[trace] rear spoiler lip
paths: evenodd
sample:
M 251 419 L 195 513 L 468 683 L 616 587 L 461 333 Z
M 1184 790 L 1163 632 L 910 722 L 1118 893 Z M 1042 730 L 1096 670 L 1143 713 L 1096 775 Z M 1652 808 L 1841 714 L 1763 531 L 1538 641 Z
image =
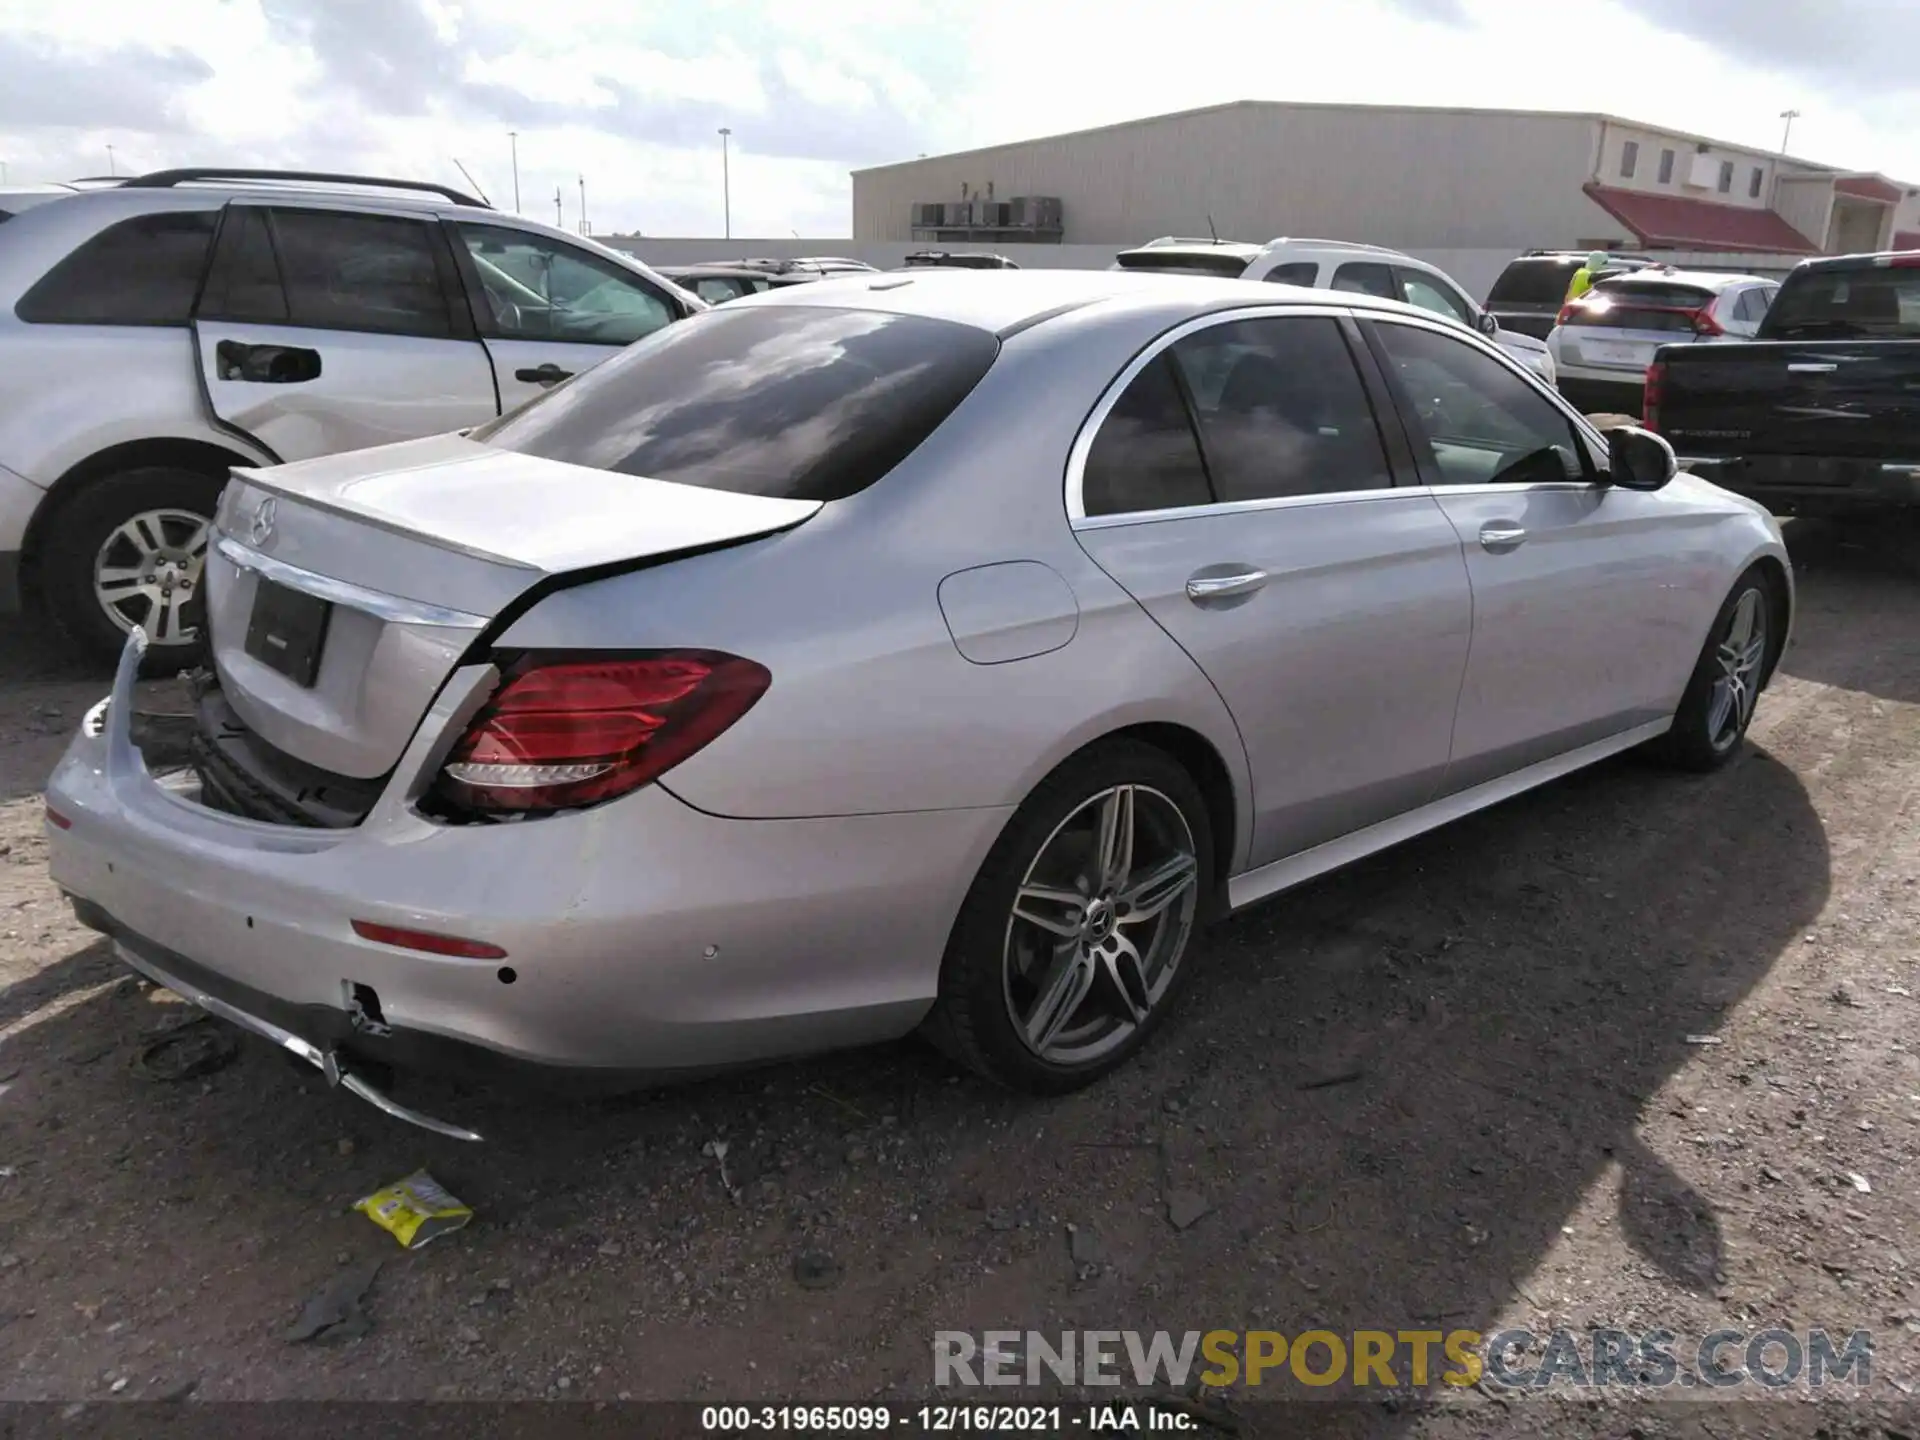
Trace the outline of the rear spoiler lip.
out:
M 316 496 L 312 492 L 273 481 L 259 467 L 234 466 L 230 475 L 252 487 L 312 509 L 371 526 L 389 533 L 498 566 L 538 575 L 549 573 L 540 567 L 405 525 L 379 514 Z

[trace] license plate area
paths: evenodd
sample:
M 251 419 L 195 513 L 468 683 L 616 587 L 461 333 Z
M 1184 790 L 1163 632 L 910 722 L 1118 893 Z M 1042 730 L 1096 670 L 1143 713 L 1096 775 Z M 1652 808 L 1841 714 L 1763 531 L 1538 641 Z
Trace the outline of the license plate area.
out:
M 246 654 L 301 686 L 310 689 L 316 681 L 333 606 L 329 602 L 262 577 L 257 582 L 244 648 Z
M 1639 367 L 1643 367 L 1650 363 L 1652 348 L 1625 343 L 1582 341 L 1579 346 L 1583 357 L 1594 363 Z

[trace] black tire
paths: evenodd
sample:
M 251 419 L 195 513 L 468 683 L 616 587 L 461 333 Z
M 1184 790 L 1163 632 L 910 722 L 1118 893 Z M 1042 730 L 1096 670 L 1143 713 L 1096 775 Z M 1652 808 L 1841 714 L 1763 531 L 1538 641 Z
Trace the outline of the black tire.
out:
M 1770 674 L 1783 638 L 1778 632 L 1776 583 L 1765 569 L 1755 565 L 1740 576 L 1716 614 L 1670 730 L 1651 744 L 1648 751 L 1662 763 L 1686 771 L 1705 774 L 1722 768 L 1741 752 L 1757 704 L 1758 688 Z M 1752 701 L 1741 714 L 1736 709 L 1731 726 L 1715 726 L 1715 688 L 1723 673 L 1719 655 L 1744 597 L 1757 593 L 1758 614 L 1764 627 L 1762 654 L 1749 682 L 1754 688 Z
M 1161 750 L 1134 740 L 1104 742 L 1070 759 L 1040 784 L 1015 814 L 983 864 L 956 919 L 942 967 L 939 998 L 922 1031 L 926 1037 L 950 1057 L 999 1085 L 1036 1094 L 1059 1094 L 1085 1086 L 1122 1065 L 1147 1042 L 1167 1014 L 1188 971 L 1187 954 L 1199 920 L 1209 914 L 1215 862 L 1208 810 L 1200 791 L 1186 770 Z M 1043 1057 L 1026 1042 L 1010 1010 L 1006 950 L 1015 896 L 1045 844 L 1092 799 L 1117 786 L 1140 786 L 1163 816 L 1158 800 L 1169 801 L 1183 819 L 1195 862 L 1194 905 L 1181 930 L 1170 976 L 1148 1011 L 1112 1049 L 1081 1063 L 1063 1064 Z
M 171 512 L 195 515 L 211 521 L 224 481 L 193 470 L 155 466 L 129 470 L 86 481 L 52 513 L 36 555 L 39 590 L 46 614 L 78 649 L 107 663 L 115 660 L 126 643 L 127 630 L 114 622 L 95 590 L 96 562 L 116 528 L 147 512 Z M 195 571 L 190 582 L 190 609 L 182 625 L 190 627 L 191 639 L 184 643 L 151 643 L 142 668 L 146 675 L 170 674 L 197 663 L 204 657 L 204 609 L 198 594 L 202 572 Z

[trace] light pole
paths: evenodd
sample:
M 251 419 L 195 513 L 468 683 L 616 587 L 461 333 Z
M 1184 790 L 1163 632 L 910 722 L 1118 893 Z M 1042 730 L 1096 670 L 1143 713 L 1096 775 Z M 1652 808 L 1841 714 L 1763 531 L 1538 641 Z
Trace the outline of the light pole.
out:
M 580 196 L 580 233 L 586 235 L 590 233 L 587 211 L 586 186 L 583 174 L 578 177 Z
M 1792 125 L 1795 119 L 1800 118 L 1801 113 L 1795 109 L 1789 109 L 1781 112 L 1780 117 L 1785 122 L 1785 126 L 1780 151 L 1783 155 L 1787 152 L 1790 140 Z
M 724 238 L 731 239 L 730 206 L 729 138 L 731 134 L 730 128 L 722 126 L 718 130 L 723 146 L 723 214 Z
M 514 206 L 516 214 L 521 213 L 521 199 L 517 159 L 517 132 L 509 132 L 514 200 Z
M 562 188 L 557 185 L 555 192 L 556 228 L 563 228 Z
M 109 170 L 110 176 L 116 176 L 117 172 L 115 156 L 115 147 L 111 144 L 107 144 L 105 148 L 109 162 Z

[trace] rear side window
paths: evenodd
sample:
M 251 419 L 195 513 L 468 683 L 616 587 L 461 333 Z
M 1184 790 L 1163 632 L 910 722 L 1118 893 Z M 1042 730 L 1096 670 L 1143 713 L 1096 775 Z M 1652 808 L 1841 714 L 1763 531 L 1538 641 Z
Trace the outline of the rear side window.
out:
M 1392 300 L 1402 299 L 1390 268 L 1386 265 L 1374 263 L 1350 263 L 1340 267 L 1333 276 L 1332 289 L 1365 294 Z
M 1522 260 L 1508 264 L 1488 294 L 1489 308 L 1512 304 L 1551 306 L 1556 308 L 1563 302 L 1573 274 L 1581 262 L 1561 260 Z
M 1133 380 L 1102 423 L 1090 449 L 1082 477 L 1082 508 L 1087 516 L 1136 513 L 1209 504 L 1212 498 L 1193 427 L 1167 352 L 1156 357 Z
M 720 308 L 660 331 L 525 407 L 472 432 L 472 438 L 505 450 L 607 471 L 738 493 L 829 501 L 861 492 L 892 470 L 940 426 L 987 372 L 998 355 L 999 341 L 987 330 L 926 317 L 809 306 Z
M 167 211 L 133 217 L 108 227 L 66 256 L 24 294 L 15 308 L 20 319 L 34 323 L 159 326 L 186 325 L 207 263 L 217 215 L 211 211 Z
M 1372 409 L 1337 321 L 1327 317 L 1299 316 L 1235 321 L 1217 325 L 1178 341 L 1171 349 L 1190 395 L 1215 496 L 1226 503 L 1389 487 L 1393 484 Z
M 1814 269 L 1791 276 L 1777 292 L 1760 331 L 1764 338 L 1920 338 L 1920 268 L 1891 266 L 1856 269 Z
M 230 210 L 219 241 L 198 312 L 202 319 L 257 323 L 287 323 L 289 306 L 264 209 L 236 206 Z
M 286 288 L 290 325 L 443 338 L 453 335 L 451 315 L 435 256 L 433 230 L 429 223 L 397 217 L 288 208 L 273 213 L 273 238 Z

